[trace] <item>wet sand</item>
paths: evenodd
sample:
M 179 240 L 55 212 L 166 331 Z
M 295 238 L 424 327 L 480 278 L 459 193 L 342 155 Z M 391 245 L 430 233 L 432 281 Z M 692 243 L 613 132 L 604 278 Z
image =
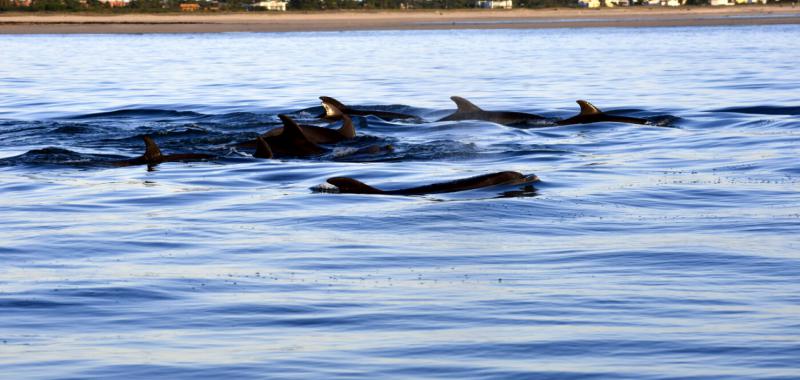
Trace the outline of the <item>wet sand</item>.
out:
M 689 7 L 674 8 L 656 7 L 605 8 L 601 9 L 555 9 L 475 10 L 350 11 L 305 12 L 212 13 L 132 14 L 109 15 L 93 14 L 32 14 L 18 13 L 0 14 L 0 34 L 60 34 L 175 33 L 258 32 L 334 31 L 357 30 L 460 29 L 510 29 L 612 27 L 646 27 L 793 24 L 800 24 L 800 7 L 784 6 Z

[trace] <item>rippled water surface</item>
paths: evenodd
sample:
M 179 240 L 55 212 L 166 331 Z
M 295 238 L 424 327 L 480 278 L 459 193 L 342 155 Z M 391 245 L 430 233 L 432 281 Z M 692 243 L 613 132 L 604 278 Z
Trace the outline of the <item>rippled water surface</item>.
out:
M 800 70 L 800 26 L 762 27 L 429 31 L 269 34 L 21 36 L 0 38 L 0 379 L 210 378 L 683 379 L 800 379 Z M 347 104 L 413 114 L 425 120 L 388 122 L 372 116 L 354 118 L 359 137 L 312 158 L 275 160 L 252 159 L 252 150 L 238 144 L 279 125 L 279 112 L 318 126 L 319 95 L 335 96 Z M 518 129 L 483 121 L 435 122 L 452 111 L 451 95 L 461 95 L 486 108 L 530 112 L 558 120 L 577 113 L 576 99 L 586 99 L 605 110 L 652 120 L 651 126 L 613 123 Z M 511 186 L 412 197 L 338 194 L 317 191 L 329 176 L 350 176 L 387 190 L 505 170 L 538 175 L 534 190 Z M 206 153 L 216 157 L 208 161 L 163 163 L 150 172 L 143 166 L 115 167 L 109 163 L 141 155 L 143 134 L 152 135 L 165 153 Z M 391 145 L 395 150 L 372 155 L 352 153 L 369 145 Z

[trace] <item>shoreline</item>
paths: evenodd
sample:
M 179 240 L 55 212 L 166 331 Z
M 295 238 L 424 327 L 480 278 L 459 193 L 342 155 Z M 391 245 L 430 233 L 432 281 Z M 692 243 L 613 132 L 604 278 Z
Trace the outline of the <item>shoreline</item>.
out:
M 663 7 L 636 7 L 589 9 L 565 8 L 494 10 L 465 9 L 461 10 L 359 11 L 224 13 L 185 13 L 151 14 L 140 13 L 110 14 L 70 13 L 36 14 L 16 13 L 0 14 L 0 34 L 128 34 L 163 33 L 277 32 L 383 30 L 489 29 L 532 29 L 610 27 L 654 27 L 800 24 L 800 8 L 787 5 L 772 5 L 768 6 L 696 7 L 667 8 Z

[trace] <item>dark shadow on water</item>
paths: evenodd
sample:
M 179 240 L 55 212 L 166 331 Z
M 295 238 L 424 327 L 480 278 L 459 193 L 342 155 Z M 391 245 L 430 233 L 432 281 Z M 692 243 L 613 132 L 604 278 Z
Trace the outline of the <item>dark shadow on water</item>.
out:
M 770 106 L 760 105 L 762 106 L 732 107 L 719 109 L 708 111 L 711 112 L 719 112 L 736 113 L 749 114 L 772 115 L 800 115 L 800 106 Z
M 161 119 L 174 120 L 177 118 L 193 118 L 193 119 L 205 117 L 207 115 L 191 111 L 182 111 L 158 109 L 153 109 L 143 108 L 141 109 L 126 109 L 95 113 L 83 115 L 72 116 L 64 119 L 69 120 L 81 120 L 104 119 L 125 119 L 148 120 L 154 120 Z

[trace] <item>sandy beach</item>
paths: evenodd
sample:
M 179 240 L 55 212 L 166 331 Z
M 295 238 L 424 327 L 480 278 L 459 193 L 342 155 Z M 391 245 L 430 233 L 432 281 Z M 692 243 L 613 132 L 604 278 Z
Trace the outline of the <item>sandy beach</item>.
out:
M 128 14 L 112 15 L 90 14 L 39 14 L 9 13 L 0 15 L 0 34 L 48 34 L 171 33 L 263 32 L 436 29 L 566 28 L 603 27 L 651 27 L 738 25 L 800 24 L 800 6 L 768 6 L 698 7 L 666 8 L 662 7 L 647 7 L 584 9 L 446 10 L 292 12 L 159 14 Z

